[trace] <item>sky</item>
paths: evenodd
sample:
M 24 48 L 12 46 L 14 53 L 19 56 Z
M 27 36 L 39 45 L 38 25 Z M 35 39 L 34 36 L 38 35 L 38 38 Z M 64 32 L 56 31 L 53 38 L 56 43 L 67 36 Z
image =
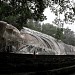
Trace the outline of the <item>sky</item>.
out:
M 56 17 L 54 13 L 53 14 L 49 8 L 46 8 L 44 12 L 44 14 L 47 18 L 47 20 L 45 20 L 41 23 L 47 23 L 54 24 L 52 22 Z M 75 23 L 71 24 L 65 24 L 64 22 L 64 28 L 68 28 L 75 32 Z M 60 18 L 63 19 L 64 18 L 64 14 L 60 15 Z

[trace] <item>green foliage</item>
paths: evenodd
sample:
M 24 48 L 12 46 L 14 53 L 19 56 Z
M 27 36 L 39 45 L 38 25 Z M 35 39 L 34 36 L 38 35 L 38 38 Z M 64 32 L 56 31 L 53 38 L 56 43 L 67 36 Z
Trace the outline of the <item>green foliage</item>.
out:
M 18 29 L 20 29 L 26 24 L 28 19 L 34 19 L 36 21 L 43 21 L 45 18 L 46 20 L 46 18 L 43 13 L 44 9 L 47 7 L 45 3 L 45 1 L 41 0 L 42 1 L 36 0 L 1 0 L 0 3 L 0 20 L 2 20 L 6 21 L 11 24 L 15 25 Z
M 0 20 L 2 20 L 6 21 L 11 24 L 15 25 L 18 29 L 20 29 L 24 26 L 26 26 L 26 24 L 28 20 L 28 19 L 32 19 L 36 21 L 44 21 L 42 20 L 46 19 L 46 15 L 45 17 L 43 13 L 45 11 L 43 10 L 49 6 L 51 11 L 55 13 L 56 17 L 57 15 L 58 17 L 58 10 L 60 14 L 63 14 L 61 13 L 65 12 L 65 17 L 63 21 L 67 22 L 66 23 L 70 21 L 73 22 L 74 22 L 74 18 L 73 18 L 75 14 L 75 7 L 71 6 L 73 7 L 70 7 L 71 3 L 70 0 L 0 0 Z M 68 10 L 66 9 L 73 10 L 73 13 L 72 11 L 70 12 L 65 11 L 67 12 L 64 11 L 66 10 Z M 60 6 L 59 11 L 58 8 L 58 4 Z M 57 5 L 57 7 L 56 8 L 53 6 Z M 67 15 L 69 16 L 66 17 L 66 15 Z M 68 14 L 66 13 L 70 13 Z
M 50 24 L 45 24 L 43 25 L 42 26 L 42 32 L 46 34 L 54 37 L 59 40 L 60 39 L 62 39 L 63 35 L 63 28 L 57 28 L 57 27 Z
M 74 0 L 70 1 L 72 0 L 51 0 L 49 4 L 50 10 L 58 17 L 60 13 L 60 16 L 62 14 L 64 14 L 64 19 L 62 21 L 66 22 L 64 23 L 69 23 L 70 24 L 74 23 L 75 19 L 75 5 L 74 7 L 75 3 L 72 1 Z M 57 18 L 60 19 L 61 19 L 61 18 Z M 55 6 L 56 5 L 58 6 Z M 64 12 L 65 13 L 63 13 L 63 12 Z
M 57 31 L 55 37 L 57 40 L 62 39 L 63 33 L 63 28 L 57 28 Z
M 55 37 L 56 31 L 57 31 L 55 26 L 54 26 L 50 24 L 43 24 L 42 27 L 42 32 L 44 33 L 52 36 Z
M 64 33 L 62 41 L 63 41 L 68 44 L 73 45 L 75 46 L 75 35 L 73 31 L 70 30 L 72 29 L 66 28 L 68 29 L 64 29 Z
M 59 16 L 58 15 L 57 12 L 58 14 L 58 8 L 57 10 L 58 6 L 56 8 L 53 6 L 58 5 L 60 6 L 59 11 L 60 14 L 62 14 L 65 10 L 70 9 L 68 10 L 73 10 L 73 12 L 72 11 L 67 13 L 71 13 L 73 15 L 68 14 L 68 16 L 66 19 L 67 10 L 65 14 L 64 13 L 65 17 L 64 21 L 66 22 L 67 20 L 67 23 L 69 18 L 70 20 L 68 21 L 74 22 L 73 19 L 73 18 L 75 14 L 75 7 L 72 6 L 71 8 L 70 5 L 71 4 L 70 0 L 0 0 L 0 20 L 3 20 L 8 22 L 9 23 L 13 24 L 14 25 L 19 29 L 20 29 L 24 26 L 25 26 L 29 18 L 30 19 L 34 19 L 36 21 L 44 21 L 42 20 L 46 19 L 46 15 L 45 17 L 43 13 L 45 11 L 43 10 L 49 6 L 51 11 L 55 13 L 55 15 Z M 74 14 L 72 13 L 74 12 Z
M 30 18 L 25 26 L 26 27 L 37 31 L 41 31 L 41 23 L 40 25 L 39 21 L 35 21 L 31 19 Z

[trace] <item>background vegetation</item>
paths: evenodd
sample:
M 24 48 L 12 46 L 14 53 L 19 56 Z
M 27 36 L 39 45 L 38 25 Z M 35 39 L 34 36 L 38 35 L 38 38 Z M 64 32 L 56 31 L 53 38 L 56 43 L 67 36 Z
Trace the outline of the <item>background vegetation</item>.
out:
M 11 24 L 15 26 L 19 29 L 20 29 L 27 24 L 28 20 L 31 19 L 35 20 L 36 21 L 42 21 L 46 19 L 46 15 L 45 17 L 43 13 L 45 8 L 49 7 L 52 12 L 58 17 L 60 15 L 58 14 L 63 14 L 64 11 L 64 17 L 65 17 L 62 21 L 60 18 L 55 18 L 54 22 L 57 26 L 58 25 L 62 22 L 68 23 L 69 22 L 73 23 L 75 19 L 74 16 L 75 18 L 75 6 L 74 6 L 75 4 L 70 0 L 0 0 L 0 20 L 2 20 L 6 21 Z M 54 6 L 57 5 L 57 7 Z M 68 9 L 69 11 L 66 10 Z

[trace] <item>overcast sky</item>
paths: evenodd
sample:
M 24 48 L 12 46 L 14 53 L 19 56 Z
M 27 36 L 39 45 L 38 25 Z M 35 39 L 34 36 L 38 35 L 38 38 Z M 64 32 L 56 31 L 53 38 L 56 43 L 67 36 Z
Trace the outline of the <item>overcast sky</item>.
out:
M 47 20 L 43 21 L 43 23 L 48 23 L 52 24 L 52 22 L 55 18 L 56 17 L 54 13 L 51 12 L 49 8 L 46 8 L 44 12 L 44 15 L 47 16 Z M 73 31 L 75 32 L 75 22 L 74 24 L 70 25 L 72 24 L 68 25 L 70 24 L 64 24 L 64 28 L 68 28 L 67 27 Z M 61 15 L 60 18 L 63 19 L 64 17 L 64 15 Z

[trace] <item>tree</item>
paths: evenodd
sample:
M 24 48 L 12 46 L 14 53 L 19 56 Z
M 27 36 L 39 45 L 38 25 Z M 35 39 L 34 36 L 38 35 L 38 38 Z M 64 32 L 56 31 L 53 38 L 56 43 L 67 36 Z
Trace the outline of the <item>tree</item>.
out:
M 40 32 L 41 30 L 41 23 L 40 25 L 39 21 L 34 21 L 33 19 L 29 19 L 26 25 L 24 26 L 26 27 Z
M 62 40 L 63 34 L 63 28 L 57 28 L 56 34 L 55 37 L 57 40 Z
M 43 21 L 45 18 L 46 20 L 46 18 L 43 13 L 44 9 L 47 7 L 44 0 L 38 1 L 40 0 L 0 0 L 0 20 L 3 20 L 8 22 L 9 23 L 13 24 L 14 25 L 19 29 L 21 28 L 27 23 L 28 19 L 34 19 L 35 21 L 40 20 L 38 21 Z
M 64 32 L 62 41 L 67 44 L 74 45 L 75 47 L 75 35 L 73 31 L 70 30 L 72 29 L 67 28 L 63 30 L 65 31 Z
M 75 5 L 74 7 L 75 3 L 73 0 L 50 0 L 50 1 L 49 5 L 51 10 L 52 10 L 52 12 L 56 13 L 54 14 L 58 16 L 57 12 L 58 14 L 58 11 L 60 15 L 61 14 L 64 12 L 65 18 L 67 21 L 66 16 L 67 14 L 67 18 L 68 18 L 72 19 L 75 15 Z M 55 7 L 55 5 L 56 5 L 56 6 Z M 67 9 L 68 9 L 68 10 L 67 11 Z M 72 12 L 72 10 L 73 10 L 73 11 Z
M 42 27 L 42 31 L 40 31 L 48 35 L 55 37 L 55 36 L 57 29 L 56 27 L 51 24 L 47 23 L 48 24 L 43 24 Z
M 9 23 L 13 24 L 14 25 L 19 29 L 21 29 L 24 25 L 25 27 L 26 22 L 27 24 L 28 19 L 34 19 L 36 21 L 42 21 L 47 18 L 45 17 L 47 16 L 44 16 L 43 12 L 45 11 L 43 10 L 49 6 L 51 11 L 55 13 L 55 15 L 59 16 L 58 15 L 58 14 L 62 14 L 64 12 L 65 17 L 63 21 L 65 21 L 65 23 L 72 22 L 74 22 L 75 10 L 74 3 L 69 0 L 0 0 L 0 20 L 3 20 L 8 22 Z M 69 9 L 69 11 L 66 10 Z

